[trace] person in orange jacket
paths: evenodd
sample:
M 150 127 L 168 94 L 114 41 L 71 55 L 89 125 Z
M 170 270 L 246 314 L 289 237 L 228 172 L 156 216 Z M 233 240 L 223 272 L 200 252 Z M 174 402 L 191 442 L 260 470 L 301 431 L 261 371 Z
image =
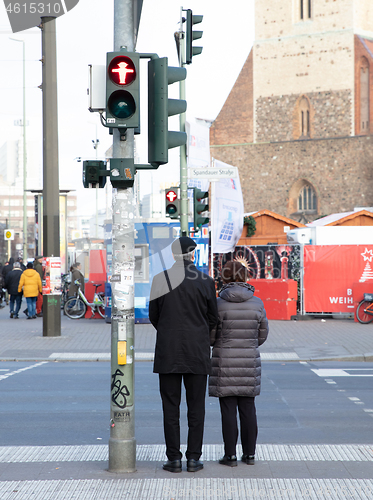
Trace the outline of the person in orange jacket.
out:
M 22 273 L 18 287 L 18 292 L 21 292 L 23 287 L 23 295 L 25 296 L 27 303 L 28 315 L 27 319 L 36 319 L 36 301 L 39 293 L 42 293 L 42 285 L 39 273 L 33 269 L 33 264 L 28 262 L 26 270 Z

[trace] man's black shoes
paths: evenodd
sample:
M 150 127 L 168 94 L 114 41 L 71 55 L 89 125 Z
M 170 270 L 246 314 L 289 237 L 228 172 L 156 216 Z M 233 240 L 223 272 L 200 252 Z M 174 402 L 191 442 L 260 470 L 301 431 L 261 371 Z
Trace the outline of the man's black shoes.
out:
M 247 464 L 248 465 L 254 465 L 255 463 L 255 455 L 249 455 L 243 454 L 241 460 L 243 462 Z
M 203 464 L 201 461 L 192 459 L 188 459 L 187 462 L 187 471 L 190 472 L 196 472 L 202 469 L 203 469 Z
M 182 469 L 181 460 L 179 459 L 171 461 L 169 459 L 167 462 L 163 464 L 163 469 L 170 472 L 177 473 L 182 471 Z
M 234 455 L 229 456 L 225 455 L 219 460 L 219 464 L 220 464 L 232 467 L 237 466 L 237 457 L 238 456 Z

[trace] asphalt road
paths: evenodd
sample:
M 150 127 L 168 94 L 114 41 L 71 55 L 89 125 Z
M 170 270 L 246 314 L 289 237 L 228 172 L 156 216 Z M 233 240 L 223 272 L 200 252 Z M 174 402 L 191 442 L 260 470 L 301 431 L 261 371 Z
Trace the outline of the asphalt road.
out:
M 256 400 L 259 426 L 258 444 L 366 444 L 372 442 L 373 395 L 372 387 L 373 363 L 331 362 L 307 363 L 263 362 L 262 393 Z M 108 442 L 109 432 L 110 363 L 106 362 L 1 362 L 0 367 L 0 441 L 2 446 L 30 446 L 103 444 Z M 152 373 L 152 362 L 137 362 L 135 367 L 136 435 L 137 444 L 163 444 L 162 412 L 158 388 L 158 376 Z M 220 417 L 218 399 L 207 397 L 206 408 L 205 444 L 221 444 Z M 182 442 L 186 442 L 186 408 L 182 404 Z

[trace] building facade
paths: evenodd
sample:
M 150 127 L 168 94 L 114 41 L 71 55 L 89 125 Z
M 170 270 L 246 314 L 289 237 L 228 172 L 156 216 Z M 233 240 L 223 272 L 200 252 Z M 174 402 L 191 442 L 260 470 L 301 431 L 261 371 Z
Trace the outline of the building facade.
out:
M 255 42 L 236 82 L 221 111 L 210 129 L 211 156 L 239 167 L 245 211 L 268 209 L 303 222 L 331 213 L 353 210 L 355 206 L 370 206 L 373 202 L 373 3 L 368 0 L 255 0 Z

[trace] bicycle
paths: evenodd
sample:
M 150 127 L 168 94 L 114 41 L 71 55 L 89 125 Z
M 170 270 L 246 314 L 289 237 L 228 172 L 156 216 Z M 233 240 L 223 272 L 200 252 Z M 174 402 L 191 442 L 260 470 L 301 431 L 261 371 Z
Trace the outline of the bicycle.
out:
M 71 319 L 79 319 L 85 316 L 88 307 L 90 307 L 92 314 L 90 320 L 94 317 L 96 310 L 102 318 L 105 318 L 105 297 L 103 292 L 97 292 L 97 288 L 103 285 L 99 284 L 93 284 L 95 287 L 95 291 L 92 304 L 89 302 L 81 290 L 80 284 L 78 280 L 76 280 L 75 283 L 78 287 L 78 293 L 76 297 L 72 297 L 66 301 L 64 307 L 64 311 L 67 316 Z
M 64 306 L 69 297 L 68 296 L 68 292 L 71 281 L 70 278 L 70 273 L 66 273 L 68 274 L 62 274 L 61 277 L 62 288 L 61 291 L 61 309 L 64 309 Z
M 359 322 L 363 324 L 368 324 L 372 322 L 373 320 L 373 293 L 364 293 L 364 298 L 358 305 L 356 311 L 356 316 Z

